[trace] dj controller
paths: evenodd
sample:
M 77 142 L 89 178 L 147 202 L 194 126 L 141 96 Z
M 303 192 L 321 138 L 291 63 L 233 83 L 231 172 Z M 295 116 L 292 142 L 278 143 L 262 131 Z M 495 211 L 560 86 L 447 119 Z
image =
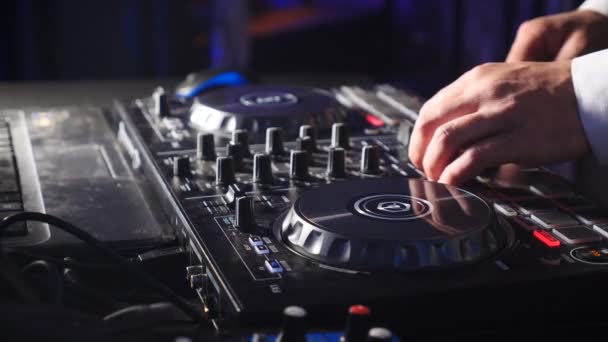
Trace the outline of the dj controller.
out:
M 423 99 L 393 85 L 345 86 L 323 89 L 298 86 L 255 84 L 210 90 L 196 96 L 178 96 L 158 87 L 150 97 L 117 101 L 109 117 L 121 150 L 137 177 L 143 178 L 188 252 L 187 279 L 200 304 L 201 311 L 218 331 L 281 331 L 283 341 L 303 341 L 305 325 L 329 332 L 342 325 L 347 311 L 350 318 L 346 341 L 363 341 L 371 326 L 388 327 L 403 339 L 436 334 L 456 335 L 463 331 L 501 330 L 517 326 L 536 327 L 540 332 L 576 322 L 590 322 L 603 315 L 603 284 L 608 270 L 608 213 L 580 194 L 567 180 L 544 168 L 530 168 L 508 165 L 489 171 L 459 188 L 430 181 L 408 159 L 408 140 Z M 264 340 L 260 334 L 252 340 Z

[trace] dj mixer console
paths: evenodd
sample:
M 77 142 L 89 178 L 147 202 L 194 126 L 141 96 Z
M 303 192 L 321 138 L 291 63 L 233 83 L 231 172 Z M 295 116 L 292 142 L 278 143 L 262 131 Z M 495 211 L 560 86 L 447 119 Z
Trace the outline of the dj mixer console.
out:
M 562 178 L 542 168 L 525 168 L 509 165 L 490 171 L 460 188 L 425 180 L 425 175 L 407 160 L 408 139 L 422 101 L 404 90 L 388 85 L 320 89 L 291 86 L 253 85 L 213 90 L 193 98 L 176 97 L 159 88 L 148 98 L 117 102 L 111 116 L 117 138 L 133 169 L 150 184 L 189 253 L 188 279 L 207 314 L 218 328 L 240 326 L 262 327 L 277 324 L 284 308 L 295 304 L 305 308 L 314 324 L 331 324 L 352 304 L 364 304 L 373 311 L 375 318 L 396 330 L 437 329 L 531 319 L 541 322 L 573 319 L 572 310 L 597 309 L 597 290 L 593 285 L 608 271 L 608 216 Z M 554 316 L 544 316 L 549 307 Z

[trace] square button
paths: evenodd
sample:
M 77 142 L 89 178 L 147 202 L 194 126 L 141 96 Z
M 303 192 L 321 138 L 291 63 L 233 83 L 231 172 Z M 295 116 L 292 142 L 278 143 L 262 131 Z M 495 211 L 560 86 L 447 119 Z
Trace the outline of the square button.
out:
M 505 216 L 512 217 L 517 215 L 517 213 L 512 207 L 507 204 L 503 203 L 494 203 L 494 207 L 496 211 Z
M 588 208 L 592 208 L 596 206 L 593 203 L 587 199 L 581 196 L 570 196 L 566 197 L 556 198 L 553 200 L 558 203 L 562 207 L 571 209 Z
M 596 241 L 601 240 L 601 236 L 592 230 L 586 227 L 582 226 L 578 226 L 576 227 L 570 227 L 558 229 L 555 229 L 551 232 L 557 237 L 568 244 L 578 244 L 592 242 Z
M 544 244 L 548 247 L 554 248 L 560 246 L 560 241 L 548 232 L 543 230 L 536 230 L 533 232 L 533 236 L 535 237 Z
M 517 208 L 522 214 L 526 215 L 530 215 L 535 212 L 548 210 L 555 209 L 555 207 L 551 201 L 540 197 L 533 197 L 535 198 L 526 199 L 517 201 L 515 204 Z
M 283 272 L 283 268 L 279 262 L 275 259 L 271 259 L 269 260 L 265 260 L 265 266 L 267 270 L 271 273 L 281 273 Z
M 608 224 L 597 224 L 593 225 L 593 230 L 606 238 L 608 238 Z
M 270 251 L 269 250 L 266 246 L 262 244 L 263 245 L 259 245 L 255 246 L 254 247 L 255 252 L 259 255 L 269 254 Z
M 608 214 L 602 210 L 595 208 L 590 208 L 588 209 L 580 209 L 575 211 L 576 218 L 584 224 L 591 225 L 591 224 L 608 223 Z
M 251 235 L 248 240 L 250 245 L 255 248 L 257 246 L 263 245 L 264 244 L 260 236 Z
M 552 210 L 548 211 L 536 212 L 531 216 L 532 221 L 536 223 L 543 228 L 548 229 L 571 226 L 575 226 L 580 225 L 579 222 L 570 216 L 560 211 L 556 210 Z

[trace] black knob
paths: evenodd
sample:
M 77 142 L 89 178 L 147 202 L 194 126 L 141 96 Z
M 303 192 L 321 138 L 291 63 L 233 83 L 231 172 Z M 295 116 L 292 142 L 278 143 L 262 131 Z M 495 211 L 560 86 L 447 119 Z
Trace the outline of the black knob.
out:
M 274 181 L 272 170 L 272 162 L 270 156 L 262 153 L 255 153 L 253 160 L 253 182 L 263 184 L 272 184 Z
M 251 196 L 244 196 L 236 199 L 236 218 L 235 227 L 240 231 L 246 233 L 251 233 L 255 232 L 257 226 L 255 222 L 254 213 L 254 205 L 253 200 Z
M 173 158 L 173 175 L 177 177 L 186 177 L 191 175 L 191 168 L 190 161 L 189 157 L 185 156 L 179 156 Z
M 327 168 L 327 176 L 335 178 L 342 178 L 346 177 L 345 164 L 345 150 L 340 147 L 330 147 L 328 155 Z
M 361 164 L 360 169 L 361 173 L 366 174 L 372 174 L 370 175 L 381 173 L 379 168 L 380 164 L 380 158 L 379 147 L 371 145 L 367 145 L 362 148 L 361 157 Z
M 285 152 L 283 144 L 282 129 L 277 127 L 271 127 L 266 130 L 266 154 L 273 156 L 277 156 L 284 155 Z
M 345 327 L 344 336 L 342 342 L 365 342 L 368 335 L 368 331 L 370 327 L 370 318 L 371 312 L 369 308 L 365 306 L 361 305 L 352 305 L 349 309 L 346 323 Z
M 239 146 L 242 156 L 247 158 L 251 156 L 251 152 L 249 146 L 249 138 L 247 130 L 242 129 L 238 129 L 233 131 L 232 136 L 232 144 Z
M 227 185 L 235 183 L 235 175 L 234 162 L 232 157 L 218 157 L 216 163 L 216 185 Z
M 332 141 L 331 146 L 336 147 L 341 147 L 345 149 L 349 149 L 350 147 L 349 139 L 349 135 L 347 126 L 342 123 L 334 123 L 332 126 Z
M 309 177 L 308 168 L 308 154 L 304 151 L 295 150 L 291 151 L 290 160 L 290 178 L 297 180 L 304 180 Z
M 233 159 L 234 169 L 238 171 L 242 170 L 243 168 L 243 158 L 241 146 L 237 145 L 236 145 L 231 142 L 231 143 L 228 144 L 226 148 L 227 152 L 227 156 L 231 157 Z
M 158 87 L 154 92 L 152 98 L 153 96 L 153 106 L 154 104 L 153 114 L 159 117 L 165 117 L 170 115 L 170 110 L 167 95 L 162 87 Z
M 311 139 L 312 149 L 314 151 L 316 151 L 317 147 L 316 140 L 316 135 L 314 130 L 312 126 L 310 125 L 301 125 L 299 131 L 299 137 L 302 138 L 308 137 Z
M 306 342 L 306 310 L 297 306 L 288 306 L 283 311 L 283 319 L 281 331 L 279 333 L 276 340 L 278 342 Z
M 216 159 L 215 145 L 214 140 L 214 135 L 210 133 L 198 133 L 196 143 L 196 158 L 200 160 L 212 161 Z
M 379 327 L 375 327 L 370 329 L 368 333 L 367 342 L 388 342 L 392 341 L 393 336 L 391 331 L 385 328 Z
M 312 155 L 315 149 L 312 138 L 310 136 L 307 136 L 303 137 L 298 137 L 296 140 L 296 150 L 299 150 L 304 151 L 308 154 L 309 158 L 309 160 L 312 160 Z

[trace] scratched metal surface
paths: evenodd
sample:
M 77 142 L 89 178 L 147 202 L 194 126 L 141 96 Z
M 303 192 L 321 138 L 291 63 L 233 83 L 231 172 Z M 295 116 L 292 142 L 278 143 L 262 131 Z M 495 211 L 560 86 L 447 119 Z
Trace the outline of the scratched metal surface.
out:
M 145 184 L 133 176 L 119 152 L 114 136 L 101 109 L 91 106 L 78 107 L 30 108 L 25 110 L 28 122 L 33 150 L 40 180 L 43 198 L 47 212 L 65 219 L 85 229 L 96 237 L 117 247 L 126 249 L 144 247 L 169 242 L 175 238 L 172 229 L 165 225 L 161 211 L 155 208 L 154 201 L 146 196 Z M 51 227 L 51 239 L 42 247 L 77 247 L 81 245 L 76 239 Z

